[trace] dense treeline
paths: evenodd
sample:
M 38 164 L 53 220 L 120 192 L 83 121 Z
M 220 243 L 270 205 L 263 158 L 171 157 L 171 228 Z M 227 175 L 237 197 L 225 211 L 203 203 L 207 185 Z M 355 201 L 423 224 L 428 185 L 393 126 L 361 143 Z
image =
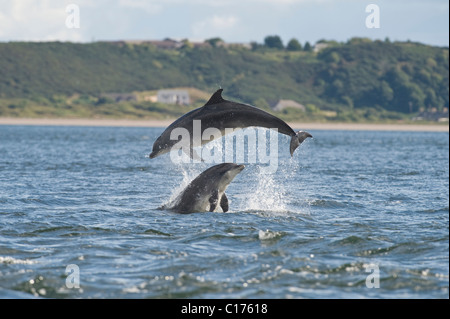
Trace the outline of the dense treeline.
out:
M 408 42 L 371 41 L 366 39 L 353 39 L 345 43 L 321 42 L 329 46 L 317 53 L 310 50 L 302 50 L 300 43 L 291 40 L 286 47 L 280 45 L 276 39 L 268 39 L 274 46 L 252 45 L 252 49 L 235 46 L 217 46 L 195 47 L 186 43 L 182 48 L 175 50 L 160 49 L 150 44 L 121 44 L 101 42 L 82 44 L 53 42 L 45 43 L 0 43 L 0 99 L 21 97 L 30 99 L 47 98 L 57 95 L 79 94 L 93 96 L 107 92 L 131 92 L 183 86 L 195 87 L 211 92 L 220 87 L 224 87 L 226 97 L 264 107 L 279 99 L 293 99 L 303 104 L 326 110 L 339 111 L 357 109 L 373 109 L 409 113 L 431 107 L 441 109 L 449 106 L 449 49 Z
M 362 41 L 325 50 L 319 54 L 319 59 L 328 65 L 320 77 L 324 89 L 322 97 L 330 101 L 342 102 L 352 107 L 368 106 L 373 107 L 379 106 L 389 110 L 404 112 L 415 112 L 422 108 L 438 107 L 436 108 L 448 107 L 449 99 L 449 60 L 448 49 L 435 48 L 413 43 L 392 44 L 388 42 L 366 42 Z

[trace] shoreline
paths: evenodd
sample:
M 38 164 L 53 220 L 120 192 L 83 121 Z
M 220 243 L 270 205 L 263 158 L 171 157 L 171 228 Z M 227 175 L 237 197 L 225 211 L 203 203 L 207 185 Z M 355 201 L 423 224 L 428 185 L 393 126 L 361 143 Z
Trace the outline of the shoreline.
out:
M 172 123 L 175 119 L 165 120 L 142 120 L 98 119 L 73 119 L 31 118 L 4 118 L 0 117 L 0 125 L 16 125 L 39 126 L 85 126 L 108 127 L 166 127 Z M 449 132 L 449 125 L 441 124 L 380 124 L 358 123 L 307 123 L 287 122 L 293 129 L 312 130 L 336 130 L 369 131 L 405 131 L 428 132 Z

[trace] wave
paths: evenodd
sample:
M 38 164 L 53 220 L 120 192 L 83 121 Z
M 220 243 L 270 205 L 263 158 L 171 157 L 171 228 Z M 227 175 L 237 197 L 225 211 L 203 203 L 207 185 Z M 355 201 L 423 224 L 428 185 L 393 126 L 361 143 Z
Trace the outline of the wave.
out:
M 0 264 L 20 264 L 27 265 L 34 264 L 37 262 L 32 260 L 26 259 L 18 259 L 8 256 L 0 256 Z
M 311 206 L 315 206 L 325 208 L 343 208 L 347 207 L 347 204 L 345 203 L 333 200 L 329 200 L 317 199 L 319 200 L 314 200 L 310 202 Z
M 260 230 L 258 232 L 258 239 L 262 241 L 277 241 L 286 235 L 288 233 L 278 231 L 264 230 L 266 231 Z
M 430 214 L 437 213 L 449 213 L 449 207 L 447 206 L 445 207 L 433 209 L 420 210 L 416 212 L 418 213 L 426 213 Z
M 39 298 L 39 297 L 29 293 L 25 292 L 7 289 L 1 288 L 0 286 L 0 298 L 3 299 L 35 299 Z

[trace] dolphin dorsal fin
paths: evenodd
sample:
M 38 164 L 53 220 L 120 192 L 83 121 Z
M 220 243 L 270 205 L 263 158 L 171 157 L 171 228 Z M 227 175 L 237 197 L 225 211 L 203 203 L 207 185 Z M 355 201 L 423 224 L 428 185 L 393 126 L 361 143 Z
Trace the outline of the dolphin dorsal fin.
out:
M 218 89 L 211 97 L 205 105 L 205 106 L 222 103 L 222 102 L 226 101 L 222 98 L 221 94 L 223 90 L 224 89 Z

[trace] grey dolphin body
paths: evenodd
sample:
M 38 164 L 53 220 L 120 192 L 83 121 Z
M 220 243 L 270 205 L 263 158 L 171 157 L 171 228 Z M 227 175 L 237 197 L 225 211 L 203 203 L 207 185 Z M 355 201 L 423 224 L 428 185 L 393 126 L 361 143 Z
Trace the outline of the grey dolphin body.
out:
M 244 169 L 244 165 L 239 165 L 232 163 L 224 163 L 213 166 L 206 170 L 194 179 L 182 192 L 175 201 L 175 205 L 171 209 L 177 212 L 183 213 L 205 212 L 207 211 L 214 212 L 219 205 L 221 207 L 223 212 L 227 212 L 229 207 L 228 200 L 225 191 L 228 186 L 237 174 L 238 174 Z
M 234 102 L 223 99 L 221 95 L 223 89 L 218 89 L 204 106 L 191 111 L 180 117 L 170 125 L 166 129 L 158 138 L 155 142 L 150 157 L 151 158 L 161 155 L 170 151 L 173 146 L 180 140 L 170 140 L 171 131 L 177 128 L 186 128 L 190 134 L 191 140 L 193 137 L 193 120 L 201 120 L 201 133 L 203 136 L 203 131 L 208 128 L 216 128 L 220 130 L 223 135 L 227 133 L 224 129 L 229 128 L 264 127 L 270 129 L 277 129 L 279 133 L 291 136 L 290 149 L 291 157 L 297 147 L 308 137 L 312 137 L 308 132 L 300 131 L 296 132 L 286 123 L 282 120 L 258 108 L 248 105 Z M 193 140 L 190 144 L 190 154 L 191 158 L 198 157 L 191 148 L 199 145 L 194 145 Z M 212 140 L 202 140 L 200 145 L 202 145 Z

